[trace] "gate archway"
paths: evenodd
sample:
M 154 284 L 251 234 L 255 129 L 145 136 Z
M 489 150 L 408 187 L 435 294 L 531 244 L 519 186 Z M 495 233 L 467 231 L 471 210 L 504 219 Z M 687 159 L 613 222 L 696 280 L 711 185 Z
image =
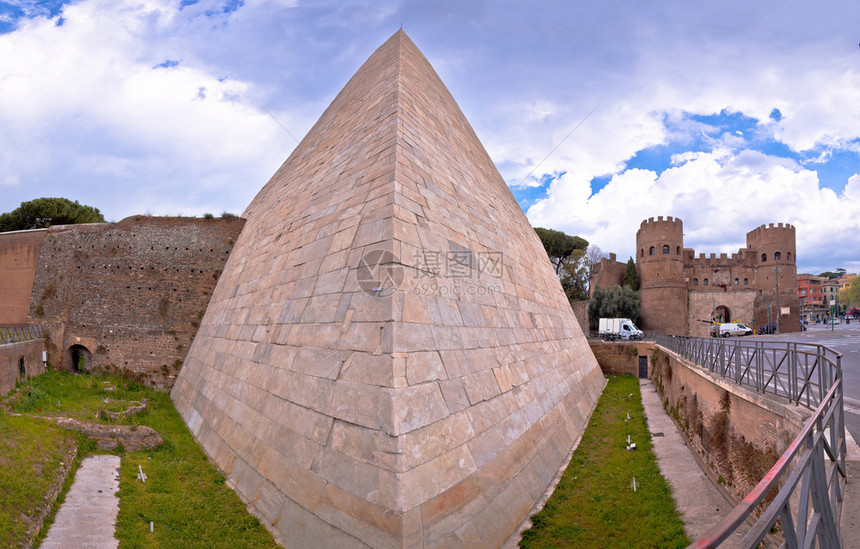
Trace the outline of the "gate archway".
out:
M 64 362 L 65 362 L 69 371 L 76 372 L 89 372 L 92 367 L 92 356 L 90 351 L 83 345 L 73 345 L 68 348 Z
M 726 306 L 722 305 L 716 307 L 715 312 L 717 317 L 715 320 L 721 323 L 727 323 L 732 321 L 731 310 Z

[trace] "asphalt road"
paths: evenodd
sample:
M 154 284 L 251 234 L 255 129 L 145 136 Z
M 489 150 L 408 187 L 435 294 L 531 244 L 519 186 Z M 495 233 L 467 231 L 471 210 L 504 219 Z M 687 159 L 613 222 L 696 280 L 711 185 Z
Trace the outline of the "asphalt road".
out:
M 811 325 L 807 332 L 762 336 L 746 336 L 743 340 L 761 340 L 770 342 L 781 341 L 790 341 L 824 345 L 842 354 L 841 362 L 844 384 L 845 426 L 856 442 L 860 443 L 860 321 L 855 320 L 848 324 L 842 324 L 833 326 Z

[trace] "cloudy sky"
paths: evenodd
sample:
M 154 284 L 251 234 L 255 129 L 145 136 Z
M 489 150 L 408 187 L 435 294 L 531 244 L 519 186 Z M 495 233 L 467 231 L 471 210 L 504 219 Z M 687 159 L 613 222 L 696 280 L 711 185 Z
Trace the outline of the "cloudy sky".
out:
M 62 196 L 98 207 L 110 221 L 140 213 L 163 215 L 241 212 L 295 146 L 356 69 L 402 24 L 450 89 L 533 224 L 576 234 L 624 259 L 633 254 L 636 230 L 643 218 L 672 215 L 684 220 L 685 244 L 699 252 L 737 252 L 749 230 L 763 223 L 784 222 L 796 225 L 798 270 L 815 273 L 840 267 L 860 272 L 860 2 L 570 2 L 210 0 L 0 0 L 0 213 L 39 196 Z

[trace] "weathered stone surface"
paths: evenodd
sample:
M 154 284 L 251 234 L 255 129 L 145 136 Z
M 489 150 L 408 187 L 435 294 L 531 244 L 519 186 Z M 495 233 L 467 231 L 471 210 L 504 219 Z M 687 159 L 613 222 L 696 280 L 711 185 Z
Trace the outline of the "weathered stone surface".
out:
M 247 222 L 231 254 L 171 396 L 190 429 L 233 486 L 285 545 L 293 547 L 493 547 L 509 537 L 550 483 L 592 410 L 605 382 L 537 236 L 454 101 L 432 68 L 401 30 L 370 57 L 244 213 Z

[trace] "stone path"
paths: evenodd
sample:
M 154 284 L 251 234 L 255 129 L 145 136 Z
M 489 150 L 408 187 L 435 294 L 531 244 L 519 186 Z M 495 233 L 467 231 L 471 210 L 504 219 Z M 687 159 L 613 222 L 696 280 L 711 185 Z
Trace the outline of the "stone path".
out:
M 733 506 L 702 470 L 671 419 L 664 410 L 662 401 L 650 380 L 640 380 L 641 397 L 650 433 L 662 433 L 662 436 L 652 436 L 652 447 L 662 474 L 669 483 L 678 509 L 685 524 L 685 530 L 690 540 L 695 540 L 725 516 Z M 740 534 L 736 533 L 719 546 L 724 549 L 740 547 Z
M 75 479 L 40 548 L 45 549 L 98 549 L 117 548 L 119 543 L 115 536 L 115 525 L 119 507 L 119 500 L 116 494 L 119 488 L 119 479 L 120 457 L 112 455 L 94 455 L 84 459 L 76 474 Z

